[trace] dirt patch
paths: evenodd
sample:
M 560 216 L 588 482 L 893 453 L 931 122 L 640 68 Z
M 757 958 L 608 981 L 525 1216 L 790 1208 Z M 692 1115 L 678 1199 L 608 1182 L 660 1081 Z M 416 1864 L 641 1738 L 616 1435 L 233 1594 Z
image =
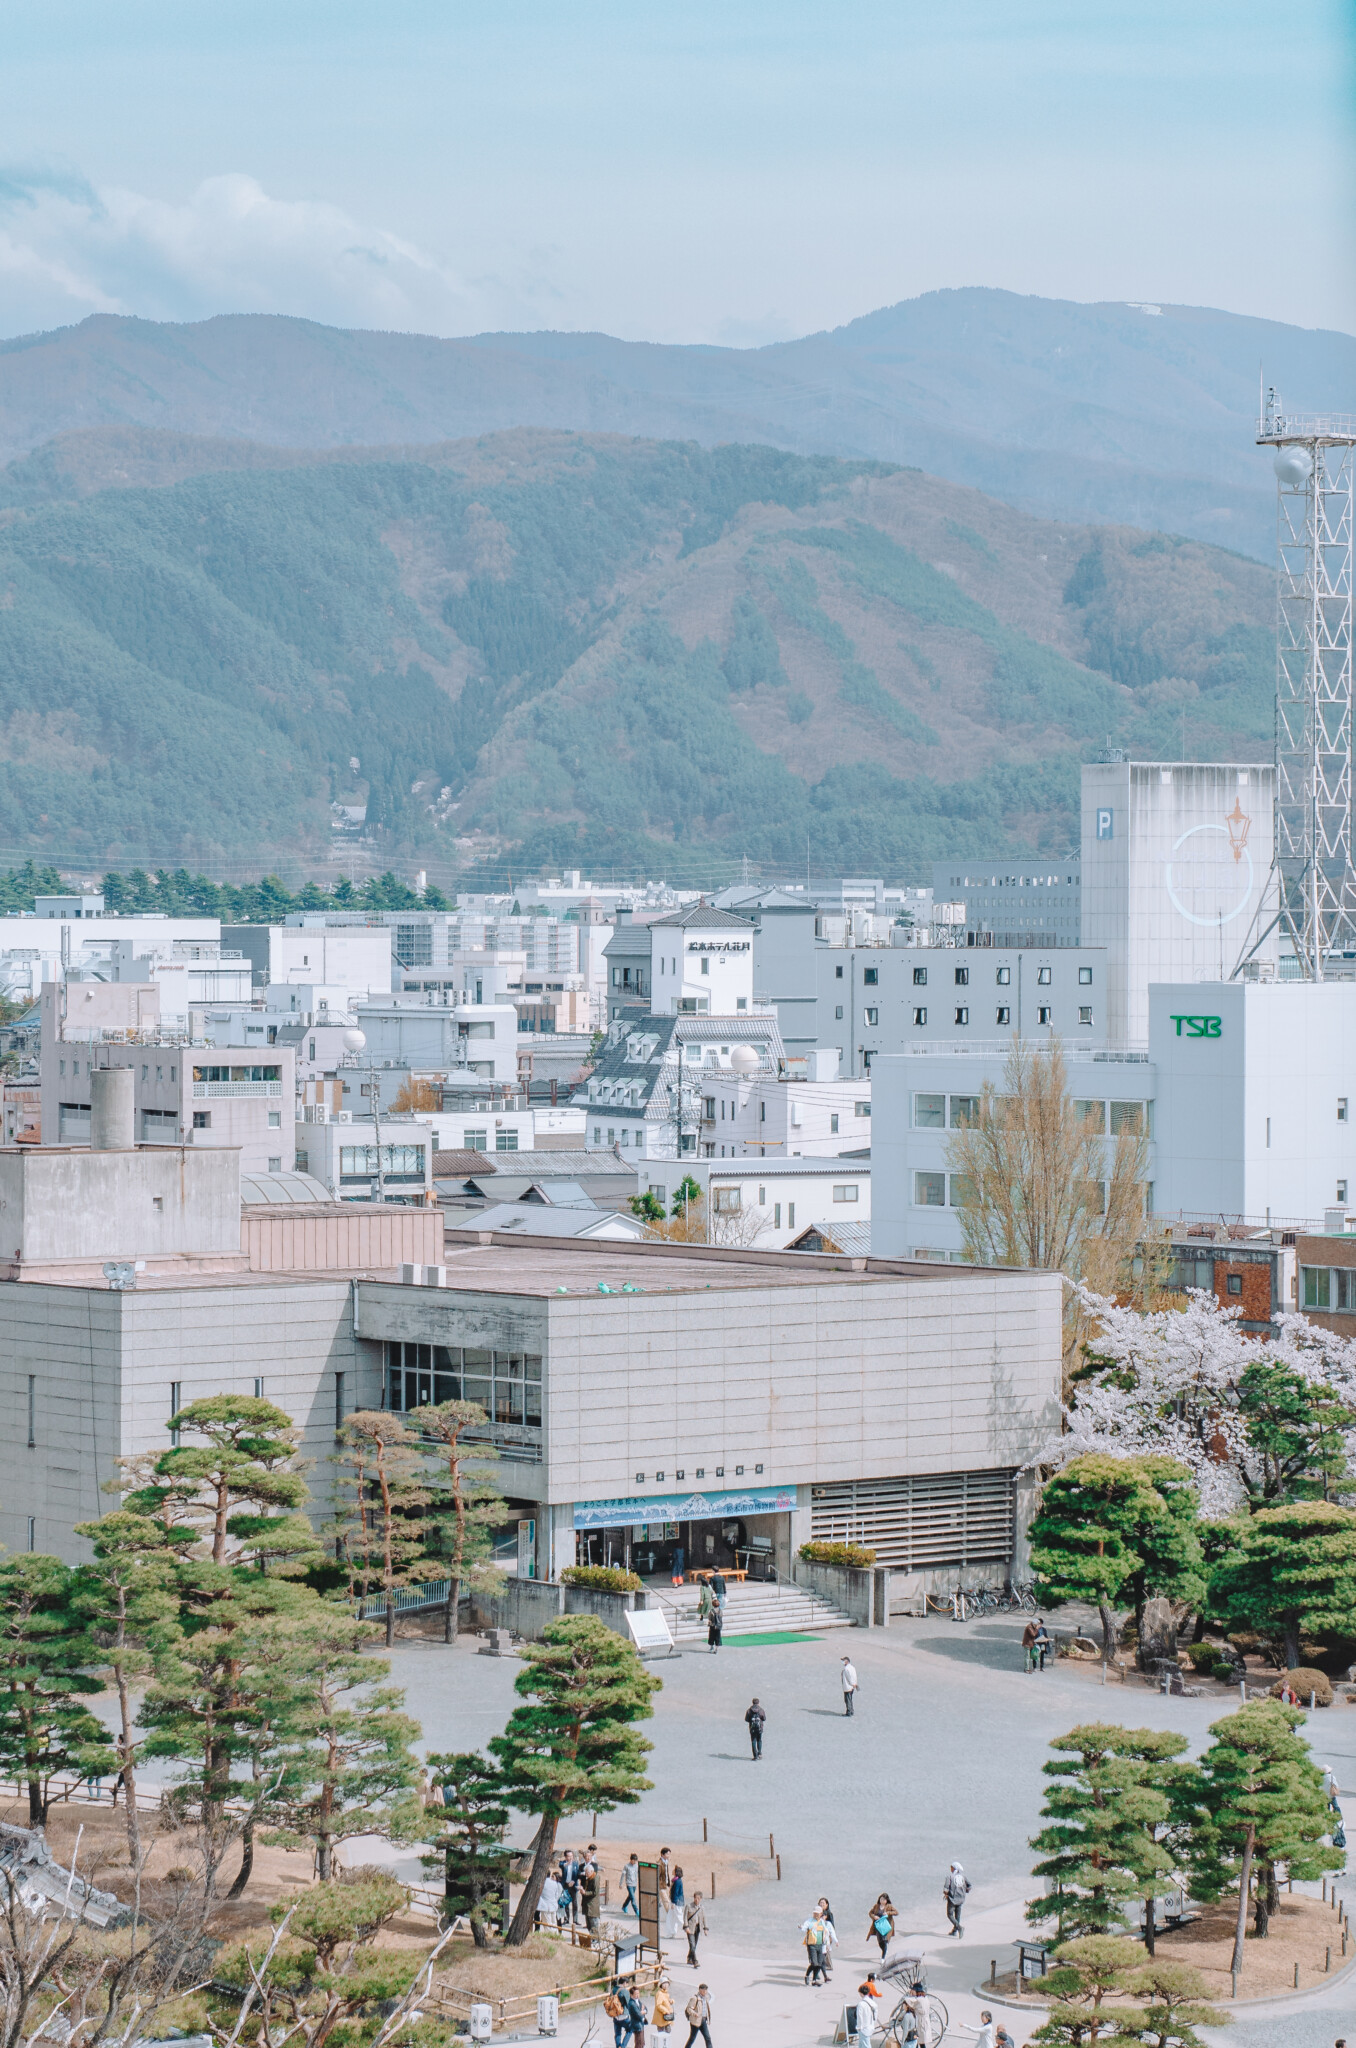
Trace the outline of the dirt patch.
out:
M 672 1841 L 665 1837 L 664 1841 L 631 1839 L 601 1841 L 598 1846 L 600 1873 L 606 1887 L 605 1906 L 614 1916 L 626 1898 L 621 1872 L 633 1849 L 641 1861 L 656 1861 L 661 1846 L 669 1846 L 671 1862 L 683 1869 L 686 1899 L 700 1890 L 706 1903 L 758 1882 L 777 1878 L 774 1860 L 745 1850 L 720 1847 L 712 1843 Z M 577 1830 L 567 1837 L 562 1834 L 561 1847 L 567 1844 L 582 1850 L 591 1838 Z
M 513 1950 L 476 1950 L 471 1943 L 454 1943 L 451 1964 L 438 1970 L 437 1981 L 443 1988 L 496 2005 L 500 1999 L 530 1998 L 547 1993 L 565 1991 L 598 1977 L 605 1958 L 593 1950 L 573 1945 L 568 1938 L 535 1933 L 521 1947 Z

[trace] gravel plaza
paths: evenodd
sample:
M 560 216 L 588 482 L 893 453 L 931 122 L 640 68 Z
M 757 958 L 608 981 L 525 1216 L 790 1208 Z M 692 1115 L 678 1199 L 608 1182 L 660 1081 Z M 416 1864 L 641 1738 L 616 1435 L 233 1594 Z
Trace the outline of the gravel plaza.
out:
M 900 1933 L 917 1936 L 929 1960 L 930 1983 L 950 2008 L 950 2040 L 963 2044 L 979 2022 L 981 2000 L 973 1994 L 994 1960 L 1009 1968 L 1033 1885 L 1027 1841 L 1037 1829 L 1049 1740 L 1084 1720 L 1178 1729 L 1198 1752 L 1228 1701 L 1164 1697 L 1136 1687 L 1108 1686 L 1058 1663 L 1032 1676 L 1022 1671 L 1021 1618 L 998 1616 L 962 1624 L 932 1616 L 871 1631 L 833 1632 L 813 1641 L 692 1651 L 651 1666 L 665 1682 L 644 1732 L 654 1745 L 649 1771 L 655 1785 L 638 1806 L 599 1817 L 598 1840 L 608 1872 L 607 1844 L 649 1837 L 673 1844 L 691 1891 L 709 1889 L 699 1854 L 705 1816 L 711 1843 L 758 1859 L 769 1874 L 709 1903 L 700 1975 L 713 1987 L 713 2042 L 779 2048 L 827 2041 L 866 1964 L 868 1908 L 883 1889 L 898 1907 Z M 400 1643 L 392 1667 L 431 1749 L 480 1747 L 501 1729 L 513 1703 L 518 1660 L 480 1657 L 466 1638 L 451 1657 L 438 1644 Z M 1240 2048 L 1317 2048 L 1356 2031 L 1356 1977 L 1282 2005 L 1241 2008 L 1237 2023 L 1216 2038 Z M 830 1899 L 841 1938 L 829 1987 L 805 1989 L 799 1928 L 821 1894 Z M 1333 1766 L 1342 1791 L 1356 1791 L 1356 1715 L 1345 1708 L 1315 1715 L 1309 1731 L 1317 1762 Z M 972 1884 L 961 1941 L 948 1940 L 940 1887 L 952 1859 L 961 1862 Z M 677 1940 L 667 1946 L 679 2016 L 698 1979 Z M 742 1715 L 756 1693 L 768 1712 L 763 1759 L 754 1764 Z M 838 1672 L 849 1649 L 861 1680 L 856 1714 L 843 1715 Z M 995 2007 L 1020 2045 L 1040 2022 L 1040 2013 Z M 589 1838 L 590 1816 L 563 1823 L 558 1840 L 582 1846 Z M 573 2048 L 588 2031 L 584 2016 L 566 2016 L 560 2039 Z M 781 1858 L 781 1883 L 766 1855 L 769 1831 Z M 532 1826 L 523 1818 L 514 1838 L 527 1840 Z

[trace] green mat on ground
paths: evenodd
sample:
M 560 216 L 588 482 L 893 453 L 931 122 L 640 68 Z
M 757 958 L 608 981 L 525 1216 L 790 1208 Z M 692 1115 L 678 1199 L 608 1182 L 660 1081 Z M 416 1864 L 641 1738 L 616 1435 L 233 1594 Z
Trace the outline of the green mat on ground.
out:
M 812 1642 L 820 1639 L 818 1635 L 793 1631 L 772 1632 L 730 1635 L 723 1638 L 723 1647 L 760 1646 L 774 1644 Z

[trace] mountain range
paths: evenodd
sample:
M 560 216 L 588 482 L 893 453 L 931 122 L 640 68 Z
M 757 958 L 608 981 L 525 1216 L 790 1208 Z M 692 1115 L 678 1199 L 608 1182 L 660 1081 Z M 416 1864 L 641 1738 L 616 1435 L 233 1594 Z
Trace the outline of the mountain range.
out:
M 302 449 L 433 444 L 528 426 L 690 441 L 707 448 L 729 441 L 917 467 L 1047 518 L 1156 528 L 1271 559 L 1274 523 L 1272 475 L 1252 440 L 1260 372 L 1298 409 L 1356 411 L 1356 340 L 1193 306 L 1066 303 L 971 288 L 930 293 L 809 337 L 750 350 L 629 343 L 600 334 L 504 333 L 457 339 L 333 329 L 297 319 L 246 314 L 181 325 L 97 314 L 74 327 L 0 343 L 0 461 L 26 455 L 54 438 L 94 427 L 150 427 L 192 437 Z
M 920 877 L 943 854 L 1060 853 L 1076 838 L 1078 763 L 1112 742 L 1143 754 L 1257 760 L 1270 754 L 1274 574 L 1243 554 L 1126 525 L 1048 519 L 917 468 L 774 449 L 525 428 L 423 447 L 283 449 L 240 438 L 246 378 L 216 395 L 224 439 L 126 424 L 82 427 L 19 457 L 0 473 L 0 785 L 6 851 L 93 868 L 125 860 L 325 870 L 341 808 L 366 813 L 367 859 L 418 858 L 439 881 L 460 868 L 570 863 L 709 879 L 739 863 Z M 296 362 L 288 401 L 260 374 L 253 404 L 279 432 L 305 400 L 314 430 L 351 431 L 342 378 L 310 387 Z M 114 339 L 156 340 L 165 368 L 201 389 L 201 357 L 178 354 L 168 331 L 106 322 Z M 305 345 L 324 332 L 292 322 L 243 322 Z

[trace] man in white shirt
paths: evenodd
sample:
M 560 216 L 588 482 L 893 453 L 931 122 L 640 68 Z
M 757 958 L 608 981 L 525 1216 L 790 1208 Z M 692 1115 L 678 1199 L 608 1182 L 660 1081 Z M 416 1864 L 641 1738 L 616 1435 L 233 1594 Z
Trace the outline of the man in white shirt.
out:
M 858 1687 L 858 1677 L 854 1666 L 849 1656 L 844 1655 L 841 1660 L 841 1682 L 844 1701 L 845 1714 L 850 1717 L 854 1714 L 854 1697 Z
M 877 2021 L 877 2009 L 869 1984 L 863 1983 L 858 1990 L 856 2006 L 856 2023 L 855 2036 L 860 2048 L 871 2048 Z

